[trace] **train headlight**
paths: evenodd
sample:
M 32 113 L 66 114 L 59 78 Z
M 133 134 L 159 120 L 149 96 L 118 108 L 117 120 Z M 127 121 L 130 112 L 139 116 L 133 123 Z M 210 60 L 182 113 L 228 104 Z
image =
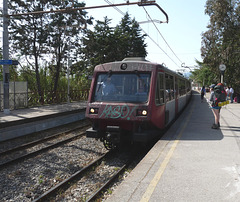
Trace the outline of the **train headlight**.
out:
M 147 115 L 147 111 L 146 110 L 142 110 L 142 115 L 145 116 Z
M 138 109 L 137 112 L 137 116 L 147 116 L 148 113 L 147 110 L 143 109 Z
M 98 114 L 98 108 L 90 108 L 89 110 L 89 114 Z

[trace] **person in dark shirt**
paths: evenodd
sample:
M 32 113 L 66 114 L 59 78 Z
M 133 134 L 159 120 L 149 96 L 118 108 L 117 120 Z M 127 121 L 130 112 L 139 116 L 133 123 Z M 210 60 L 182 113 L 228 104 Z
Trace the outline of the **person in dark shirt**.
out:
M 201 102 L 203 102 L 203 99 L 206 94 L 206 90 L 204 85 L 201 89 Z

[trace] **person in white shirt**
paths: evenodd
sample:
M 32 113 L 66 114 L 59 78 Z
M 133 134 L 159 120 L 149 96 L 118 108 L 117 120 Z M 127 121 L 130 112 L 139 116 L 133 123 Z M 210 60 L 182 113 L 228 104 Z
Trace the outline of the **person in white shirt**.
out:
M 233 102 L 233 98 L 234 90 L 231 86 L 229 90 L 229 94 L 231 101 L 232 104 Z
M 227 95 L 226 100 L 228 100 L 229 94 L 229 92 L 230 88 L 228 86 L 225 91 L 226 91 Z

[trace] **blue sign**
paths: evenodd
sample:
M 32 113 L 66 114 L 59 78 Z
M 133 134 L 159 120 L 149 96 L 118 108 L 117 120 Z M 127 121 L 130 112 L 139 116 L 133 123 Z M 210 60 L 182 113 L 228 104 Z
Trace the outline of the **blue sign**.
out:
M 17 60 L 0 60 L 0 65 L 18 65 L 19 64 Z

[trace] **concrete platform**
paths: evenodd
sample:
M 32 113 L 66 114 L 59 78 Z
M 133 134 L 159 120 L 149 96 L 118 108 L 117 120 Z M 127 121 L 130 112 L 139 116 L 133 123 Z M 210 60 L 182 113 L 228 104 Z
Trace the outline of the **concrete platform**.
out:
M 0 141 L 6 140 L 31 133 L 36 132 L 54 127 L 61 125 L 66 124 L 80 120 L 85 118 L 85 114 L 86 102 L 77 102 L 75 103 L 64 104 L 58 105 L 53 105 L 37 107 L 24 109 L 15 110 L 11 111 L 9 115 L 7 115 L 0 111 Z
M 184 112 L 174 124 L 167 132 L 162 139 L 158 141 L 152 149 L 130 174 L 123 183 L 122 182 L 107 201 L 110 202 L 143 202 L 148 201 L 152 202 L 167 201 L 187 202 L 200 201 L 216 202 L 227 201 L 232 201 L 236 202 L 240 201 L 240 103 L 230 104 L 221 108 L 220 129 L 211 129 L 214 119 L 213 114 L 207 102 L 200 103 L 200 93 L 195 93 L 192 100 Z

